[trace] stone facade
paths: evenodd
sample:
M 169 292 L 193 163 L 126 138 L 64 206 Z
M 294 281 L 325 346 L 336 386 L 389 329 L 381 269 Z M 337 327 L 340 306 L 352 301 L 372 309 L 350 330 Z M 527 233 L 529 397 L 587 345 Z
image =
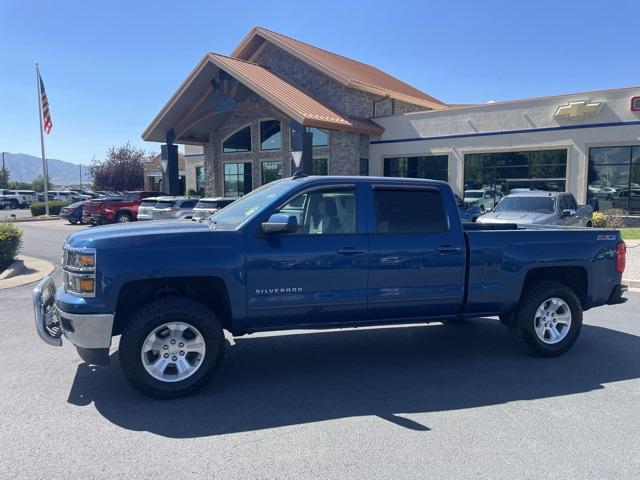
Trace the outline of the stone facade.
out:
M 228 163 L 252 162 L 252 185 L 254 189 L 261 185 L 261 162 L 269 160 L 282 161 L 282 177 L 291 176 L 291 142 L 290 119 L 278 109 L 257 95 L 253 95 L 237 105 L 225 122 L 209 134 L 209 142 L 204 147 L 206 196 L 224 196 L 223 164 Z M 301 61 L 293 55 L 266 41 L 256 54 L 252 61 L 268 68 L 289 82 L 317 99 L 341 112 L 354 117 L 369 118 L 377 116 L 396 114 L 425 109 L 420 107 L 348 87 Z M 328 158 L 328 174 L 333 175 L 358 175 L 360 171 L 360 159 L 368 158 L 370 136 L 346 131 L 329 131 L 327 147 L 313 147 L 313 158 Z M 260 151 L 260 120 L 280 119 L 282 130 L 282 149 L 275 151 Z M 221 143 L 230 136 L 247 125 L 251 125 L 251 152 L 223 153 Z

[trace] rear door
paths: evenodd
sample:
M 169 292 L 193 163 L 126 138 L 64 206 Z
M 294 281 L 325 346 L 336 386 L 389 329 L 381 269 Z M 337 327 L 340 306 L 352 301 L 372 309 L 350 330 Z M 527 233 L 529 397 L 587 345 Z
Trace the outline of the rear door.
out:
M 444 195 L 439 187 L 390 184 L 371 185 L 369 205 L 374 206 L 369 213 L 370 249 L 370 264 L 368 288 L 368 317 L 372 319 L 451 316 L 458 312 L 463 300 L 466 250 L 460 220 L 449 217 L 446 212 L 455 212 L 456 206 L 452 195 Z

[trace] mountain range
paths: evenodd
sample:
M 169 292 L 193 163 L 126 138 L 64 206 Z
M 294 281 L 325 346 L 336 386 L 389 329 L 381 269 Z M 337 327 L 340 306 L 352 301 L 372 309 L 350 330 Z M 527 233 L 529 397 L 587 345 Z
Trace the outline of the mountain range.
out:
M 4 157 L 5 165 L 9 172 L 10 180 L 16 180 L 26 182 L 30 182 L 37 177 L 42 175 L 42 162 L 40 157 L 19 153 L 15 154 L 9 153 L 5 153 Z M 48 173 L 50 182 L 56 185 L 64 186 L 70 184 L 78 184 L 80 181 L 80 165 L 78 164 L 56 159 L 48 159 Z M 88 165 L 82 165 L 82 183 L 91 183 L 92 181 L 88 174 Z

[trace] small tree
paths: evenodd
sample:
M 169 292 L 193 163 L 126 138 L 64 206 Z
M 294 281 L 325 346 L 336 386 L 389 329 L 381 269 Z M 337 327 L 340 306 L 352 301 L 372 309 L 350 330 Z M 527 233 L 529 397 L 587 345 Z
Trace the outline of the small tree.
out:
M 94 187 L 98 190 L 111 190 L 120 191 L 141 189 L 144 184 L 144 172 L 143 161 L 145 157 L 144 150 L 134 147 L 128 141 L 125 145 L 118 147 L 113 146 L 109 148 L 105 160 L 101 161 L 92 161 L 89 171 L 89 175 L 93 178 Z
M 37 192 L 44 192 L 44 180 L 42 176 L 38 176 L 32 180 L 31 185 L 31 189 L 32 189 Z M 49 190 L 53 189 L 53 185 L 49 180 L 48 183 L 48 190 Z
M 8 169 L 5 167 L 0 167 L 0 188 L 5 189 L 10 188 L 9 185 L 10 180 L 9 173 Z
M 8 189 L 13 190 L 31 190 L 32 188 L 32 183 L 30 182 L 25 182 L 14 180 L 10 180 L 8 183 Z

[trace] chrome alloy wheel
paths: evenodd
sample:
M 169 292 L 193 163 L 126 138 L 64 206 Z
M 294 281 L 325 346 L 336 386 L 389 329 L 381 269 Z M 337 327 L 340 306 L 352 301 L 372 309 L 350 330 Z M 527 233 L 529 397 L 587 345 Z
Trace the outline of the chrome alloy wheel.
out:
M 205 342 L 201 333 L 193 326 L 184 322 L 170 322 L 155 328 L 146 338 L 142 345 L 141 352 L 142 363 L 147 373 L 157 380 L 164 382 L 175 382 L 183 380 L 194 374 L 202 365 L 206 350 Z
M 570 307 L 564 300 L 555 297 L 545 300 L 538 308 L 535 315 L 535 330 L 538 337 L 541 341 L 547 344 L 555 344 L 563 340 L 567 335 L 570 329 L 572 317 Z

